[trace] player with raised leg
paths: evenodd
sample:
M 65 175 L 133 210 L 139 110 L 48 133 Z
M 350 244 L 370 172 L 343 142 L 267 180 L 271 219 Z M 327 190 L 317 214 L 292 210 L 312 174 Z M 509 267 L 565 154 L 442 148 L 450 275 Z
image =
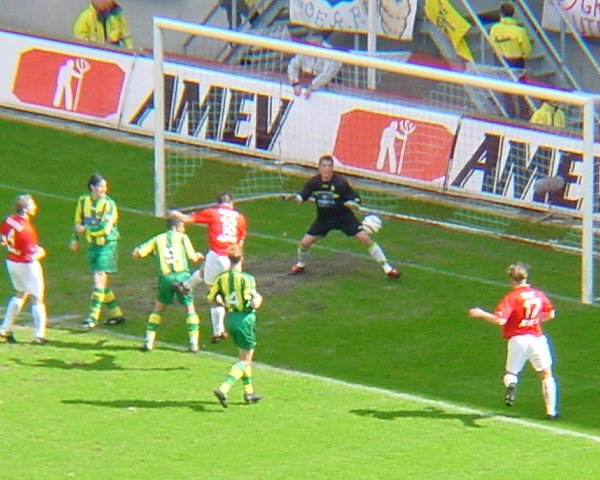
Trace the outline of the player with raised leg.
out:
M 310 178 L 305 184 L 302 190 L 296 194 L 286 196 L 287 199 L 302 203 L 313 197 L 315 201 L 317 216 L 300 242 L 297 252 L 297 262 L 290 270 L 290 275 L 296 275 L 304 272 L 309 248 L 320 239 L 325 237 L 331 230 L 340 230 L 348 236 L 354 237 L 358 242 L 367 247 L 368 253 L 381 267 L 389 279 L 398 279 L 402 274 L 389 263 L 381 247 L 371 237 L 367 231 L 375 232 L 377 228 L 374 223 L 365 228 L 352 211 L 360 208 L 360 197 L 353 189 L 345 177 L 334 171 L 334 158 L 328 154 L 319 158 L 318 167 L 318 174 Z
M 234 200 L 232 194 L 228 192 L 224 192 L 218 195 L 216 206 L 210 207 L 183 217 L 186 223 L 203 224 L 207 226 L 208 246 L 209 250 L 201 268 L 193 273 L 190 279 L 179 285 L 184 292 L 203 282 L 210 288 L 218 275 L 230 268 L 230 261 L 227 253 L 231 247 L 237 245 L 242 246 L 246 237 L 246 217 L 234 208 Z M 210 309 L 211 320 L 213 331 L 211 342 L 216 343 L 228 337 L 224 324 L 225 308 L 219 304 L 213 304 Z

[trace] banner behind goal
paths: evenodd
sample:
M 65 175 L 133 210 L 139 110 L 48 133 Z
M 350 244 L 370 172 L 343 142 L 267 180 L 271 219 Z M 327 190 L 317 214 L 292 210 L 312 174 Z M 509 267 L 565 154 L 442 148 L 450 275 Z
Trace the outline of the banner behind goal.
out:
M 213 202 L 218 191 L 231 190 L 238 199 L 268 197 L 294 190 L 300 176 L 312 175 L 318 158 L 325 153 L 335 156 L 337 170 L 355 176 L 367 211 L 479 233 L 493 234 L 575 252 L 582 255 L 581 298 L 586 304 L 594 301 L 594 215 L 598 216 L 597 175 L 593 160 L 600 150 L 594 143 L 595 107 L 592 96 L 505 81 L 479 71 L 477 75 L 409 63 L 410 54 L 395 54 L 392 59 L 351 53 L 288 39 L 281 32 L 259 36 L 161 18 L 154 18 L 154 116 L 165 121 L 155 123 L 155 210 L 161 216 L 168 208 L 191 208 Z M 328 61 L 336 72 L 325 85 L 318 85 L 307 99 L 302 93 L 312 84 L 310 75 L 293 81 L 300 86 L 295 92 L 286 72 L 293 55 L 307 55 L 315 64 Z M 544 101 L 563 107 L 567 114 L 567 123 L 562 129 L 530 124 L 529 117 Z M 555 215 L 570 219 L 559 230 L 514 226 L 515 212 L 529 211 L 538 221 Z M 163 45 L 183 45 L 192 34 L 199 49 L 184 56 L 176 52 L 164 52 Z M 411 211 L 400 199 L 413 198 L 416 191 L 429 192 L 424 202 L 432 206 Z M 454 204 L 450 214 L 434 207 L 436 202 Z M 376 80 L 375 89 L 366 88 L 368 77 Z

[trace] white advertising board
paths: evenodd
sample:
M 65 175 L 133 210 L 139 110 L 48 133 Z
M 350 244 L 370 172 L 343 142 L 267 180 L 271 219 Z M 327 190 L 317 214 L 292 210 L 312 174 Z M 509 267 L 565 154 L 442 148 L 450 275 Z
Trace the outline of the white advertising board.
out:
M 564 188 L 552 194 L 552 205 L 579 213 L 582 205 L 582 141 L 573 138 L 546 133 L 532 129 L 518 128 L 486 121 L 464 118 L 459 129 L 455 150 L 448 177 L 448 187 L 452 192 L 488 199 L 496 202 L 520 206 L 541 206 L 549 201 L 544 195 L 534 192 L 534 185 L 536 181 L 546 177 L 561 176 L 565 181 Z M 594 153 L 596 166 L 600 152 L 600 145 L 596 144 Z M 598 174 L 595 173 L 595 191 L 598 192 Z
M 165 67 L 166 129 L 170 138 L 192 143 L 205 144 L 300 164 L 314 164 L 322 154 L 332 154 L 339 160 L 340 170 L 399 183 L 411 183 L 440 190 L 443 186 L 456 130 L 460 116 L 444 114 L 382 101 L 375 101 L 324 91 L 315 91 L 309 99 L 294 96 L 292 87 L 275 78 L 271 80 L 230 74 L 204 68 L 190 68 L 183 71 L 167 63 Z M 151 132 L 154 127 L 151 60 L 140 59 L 131 75 L 131 84 L 123 110 L 123 129 Z

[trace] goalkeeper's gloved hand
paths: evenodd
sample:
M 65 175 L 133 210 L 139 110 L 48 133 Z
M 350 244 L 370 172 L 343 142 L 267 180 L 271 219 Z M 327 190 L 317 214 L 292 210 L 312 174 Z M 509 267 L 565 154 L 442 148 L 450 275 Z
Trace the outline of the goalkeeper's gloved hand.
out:
M 297 203 L 302 203 L 303 200 L 301 196 L 295 193 L 288 193 L 286 194 L 282 194 L 281 198 L 284 200 L 289 201 L 294 201 Z

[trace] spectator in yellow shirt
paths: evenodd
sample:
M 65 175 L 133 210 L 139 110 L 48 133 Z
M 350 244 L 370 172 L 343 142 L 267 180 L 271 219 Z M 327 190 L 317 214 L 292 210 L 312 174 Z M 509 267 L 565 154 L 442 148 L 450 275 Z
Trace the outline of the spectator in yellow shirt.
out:
M 542 125 L 552 126 L 560 128 L 566 128 L 566 115 L 564 109 L 549 101 L 544 101 L 538 109 L 533 114 L 530 119 L 530 123 Z
M 73 26 L 73 33 L 76 39 L 102 44 L 109 44 L 129 48 L 133 48 L 133 41 L 130 33 L 128 24 L 125 18 L 121 7 L 113 0 L 92 0 L 90 5 L 80 13 Z
M 105 19 L 110 7 L 109 0 L 92 0 L 90 4 L 79 14 L 73 26 L 73 34 L 76 39 L 97 43 L 106 43 L 106 38 Z
M 500 21 L 492 26 L 490 32 L 490 36 L 498 55 L 504 59 L 510 67 L 524 69 L 525 67 L 525 61 L 532 51 L 532 45 L 527 30 L 514 19 L 515 8 L 512 3 L 503 3 L 500 7 Z
M 107 43 L 131 49 L 134 46 L 132 36 L 131 36 L 128 23 L 124 15 L 122 7 L 113 0 L 109 0 L 110 9 L 106 23 Z

